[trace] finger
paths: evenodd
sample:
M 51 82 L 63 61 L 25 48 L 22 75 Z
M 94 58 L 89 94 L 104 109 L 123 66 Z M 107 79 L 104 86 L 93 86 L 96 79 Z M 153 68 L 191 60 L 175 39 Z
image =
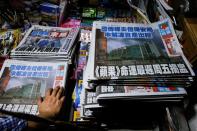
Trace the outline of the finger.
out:
M 60 87 L 55 87 L 55 89 L 53 89 L 52 94 L 52 96 L 56 97 L 57 92 L 59 91 Z
M 61 97 L 60 101 L 62 104 L 65 100 L 65 96 L 64 96 L 62 97 Z
M 54 89 L 50 88 L 46 91 L 45 96 L 45 97 L 48 96 L 50 96 L 53 90 Z
M 62 94 L 64 90 L 61 86 L 59 90 L 57 93 L 56 97 L 59 99 L 60 99 Z
M 39 97 L 37 101 L 38 107 L 43 101 L 42 97 Z

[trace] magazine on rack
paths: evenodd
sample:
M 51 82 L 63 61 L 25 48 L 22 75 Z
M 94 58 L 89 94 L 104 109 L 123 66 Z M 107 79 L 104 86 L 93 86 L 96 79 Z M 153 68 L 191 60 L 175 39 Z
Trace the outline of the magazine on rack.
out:
M 45 95 L 45 91 L 49 88 L 54 88 L 58 86 L 65 87 L 65 83 L 67 75 L 68 66 L 67 62 L 58 62 L 54 63 L 46 62 L 36 62 L 13 60 L 8 59 L 4 63 L 4 64 L 0 73 L 0 109 L 13 112 L 17 112 L 36 115 L 38 111 L 37 100 L 39 96 L 44 97 Z
M 51 57 L 49 58 L 56 57 L 69 57 L 70 54 L 72 54 L 73 47 L 76 45 L 75 43 L 79 30 L 78 28 L 70 28 L 52 27 L 48 27 L 36 25 L 33 25 L 26 34 L 23 39 L 17 47 L 11 51 L 11 57 L 18 57 L 16 56 L 23 57 L 37 57 L 35 56 L 44 57 Z
M 130 80 L 132 81 L 139 78 L 144 79 L 151 79 L 149 80 L 160 82 L 159 78 L 166 80 L 174 78 L 181 81 L 182 80 L 189 79 L 186 81 L 190 81 L 190 77 L 195 75 L 191 68 L 188 61 L 183 54 L 180 43 L 179 43 L 174 31 L 173 27 L 169 19 L 165 19 L 156 23 L 148 24 L 118 23 L 97 21 L 93 23 L 92 41 L 90 49 L 88 64 L 86 69 L 88 70 L 85 74 L 87 79 L 91 82 L 91 80 L 99 81 L 105 80 L 109 80 L 113 81 L 118 80 Z
M 101 86 L 96 88 L 97 97 L 98 101 L 100 99 L 117 99 L 128 98 L 132 100 L 136 100 L 140 99 L 145 100 L 152 100 L 154 99 L 161 100 L 177 99 L 182 99 L 187 93 L 185 89 L 184 88 L 172 87 L 155 87 L 137 86 Z

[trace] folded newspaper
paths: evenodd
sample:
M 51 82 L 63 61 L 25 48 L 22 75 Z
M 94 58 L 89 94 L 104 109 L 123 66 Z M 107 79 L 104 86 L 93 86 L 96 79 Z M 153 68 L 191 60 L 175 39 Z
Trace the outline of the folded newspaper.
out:
M 44 97 L 45 95 L 45 91 L 49 88 L 54 88 L 57 86 L 65 87 L 65 81 L 66 81 L 68 65 L 67 62 L 58 62 L 54 63 L 46 62 L 36 62 L 13 60 L 9 60 L 9 59 L 4 62 L 4 64 L 0 73 L 0 109 L 13 112 L 19 112 L 23 113 L 36 115 L 38 112 L 37 99 L 39 96 Z
M 163 100 L 161 101 L 168 100 L 179 100 L 183 98 L 187 93 L 185 89 L 184 88 L 172 87 L 152 87 L 134 86 L 100 86 L 102 87 L 97 87 L 97 99 L 98 101 L 103 99 L 122 99 L 139 100 L 149 101 L 156 100 Z

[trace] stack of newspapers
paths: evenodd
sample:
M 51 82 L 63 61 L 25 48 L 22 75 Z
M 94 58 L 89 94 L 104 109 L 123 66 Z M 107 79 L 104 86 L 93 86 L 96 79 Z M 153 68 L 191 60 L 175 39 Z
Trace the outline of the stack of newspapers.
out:
M 113 100 L 127 100 L 147 102 L 159 102 L 180 101 L 187 94 L 184 88 L 189 87 L 192 83 L 195 75 L 182 51 L 181 46 L 177 38 L 172 25 L 169 19 L 165 19 L 156 23 L 148 24 L 120 23 L 97 21 L 93 23 L 92 38 L 87 65 L 84 72 L 83 83 L 84 88 L 91 90 L 96 90 L 95 92 L 96 102 L 93 97 L 88 101 L 86 97 L 89 95 L 82 95 L 84 102 L 82 108 L 88 109 L 98 107 L 99 108 L 107 102 L 109 103 Z M 88 112 L 82 115 L 90 113 L 89 109 Z M 91 101 L 91 104 L 86 104 Z
M 92 88 L 99 85 L 120 86 L 124 85 L 129 86 L 181 86 L 185 87 L 190 85 L 193 80 L 194 73 L 191 68 L 189 63 L 184 55 L 182 51 L 181 46 L 175 34 L 173 27 L 171 22 L 167 19 L 155 23 L 146 25 L 142 24 L 115 23 L 105 22 L 94 22 L 93 27 L 92 42 L 90 48 L 89 57 L 84 78 L 88 83 L 88 85 Z
M 48 88 L 55 88 L 59 86 L 65 89 L 65 96 L 68 91 L 66 87 L 68 86 L 67 82 L 70 77 L 70 71 L 72 67 L 70 64 L 73 64 L 73 60 L 75 57 L 74 53 L 77 46 L 77 40 L 79 29 L 77 28 L 70 28 L 50 27 L 46 27 L 38 25 L 33 25 L 28 31 L 20 43 L 16 48 L 11 51 L 11 58 L 5 61 L 1 70 L 0 77 L 0 110 L 36 115 L 38 113 L 38 109 L 37 100 L 39 96 L 44 97 L 46 92 Z
M 102 112 L 108 108 L 110 109 L 116 107 L 118 108 L 117 105 L 122 106 L 120 105 L 125 106 L 131 107 L 129 105 L 133 106 L 138 104 L 142 105 L 154 103 L 152 104 L 170 104 L 174 103 L 181 102 L 187 94 L 186 90 L 184 88 L 180 87 L 152 87 L 122 86 L 101 86 L 96 88 L 96 90 L 88 90 L 84 87 L 81 94 L 81 102 L 80 117 L 82 120 L 86 120 L 97 119 L 98 115 L 98 114 L 102 114 Z
M 21 60 L 27 60 L 32 59 L 30 60 L 49 61 L 64 61 L 66 60 L 70 62 L 75 51 L 76 45 L 76 39 L 78 35 L 79 29 L 77 28 L 70 28 L 52 27 L 48 27 L 37 25 L 33 25 L 26 34 L 23 39 L 17 47 L 11 51 L 11 58 Z
M 94 22 L 93 26 L 92 43 L 91 43 L 88 61 L 84 78 L 88 83 L 91 89 L 92 88 L 99 85 L 120 86 L 124 85 L 129 86 L 153 86 L 157 85 L 162 86 L 189 86 L 193 80 L 194 73 L 191 68 L 189 63 L 184 55 L 182 51 L 181 46 L 174 32 L 173 27 L 168 19 L 166 19 L 155 23 L 146 25 L 142 24 L 115 23 L 105 22 Z

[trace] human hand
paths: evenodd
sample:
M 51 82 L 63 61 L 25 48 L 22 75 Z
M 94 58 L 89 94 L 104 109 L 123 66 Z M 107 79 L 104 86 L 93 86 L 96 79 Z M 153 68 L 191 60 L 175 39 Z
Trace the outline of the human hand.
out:
M 56 87 L 55 89 L 49 88 L 51 89 L 48 89 L 45 95 L 44 101 L 41 97 L 38 99 L 39 115 L 40 117 L 48 119 L 54 119 L 60 112 L 64 102 L 65 98 L 65 96 L 62 96 L 64 89 L 60 87 Z

